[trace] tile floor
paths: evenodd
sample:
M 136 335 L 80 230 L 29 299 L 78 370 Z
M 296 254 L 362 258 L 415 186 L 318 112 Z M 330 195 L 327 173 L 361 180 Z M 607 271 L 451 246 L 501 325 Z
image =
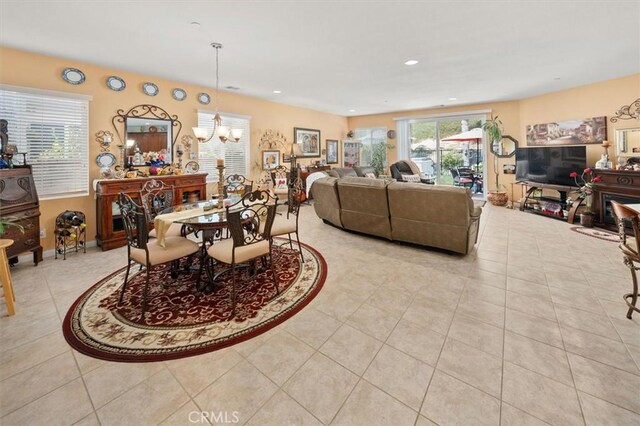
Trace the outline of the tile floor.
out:
M 77 424 L 130 425 L 151 424 L 186 425 L 210 422 L 261 425 L 279 424 L 398 425 L 462 424 L 513 425 L 543 424 L 640 425 L 640 314 L 632 321 L 625 319 L 626 308 L 620 296 L 630 288 L 630 275 L 623 265 L 616 244 L 572 233 L 567 223 L 488 205 L 482 215 L 480 243 L 472 254 L 464 258 L 346 233 L 320 223 L 310 206 L 302 209 L 301 236 L 325 256 L 330 270 L 324 290 L 306 309 L 274 330 L 234 347 L 192 358 L 160 363 L 138 364 L 111 363 L 89 358 L 69 349 L 61 334 L 61 321 L 73 299 L 99 279 L 125 264 L 125 249 L 72 255 L 65 261 L 49 258 L 37 268 L 23 262 L 13 270 L 18 314 L 8 318 L 0 305 L 0 421 L 1 425 Z

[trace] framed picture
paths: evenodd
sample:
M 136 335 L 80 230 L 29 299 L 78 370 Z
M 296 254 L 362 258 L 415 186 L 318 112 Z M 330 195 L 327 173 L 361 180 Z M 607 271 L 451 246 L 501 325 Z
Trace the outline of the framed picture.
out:
M 527 146 L 568 145 L 601 144 L 606 138 L 607 132 L 606 117 L 604 116 L 581 119 L 571 120 L 540 124 L 528 125 L 526 129 L 527 139 Z
M 291 161 L 291 155 L 286 153 L 283 153 L 282 156 L 282 162 L 285 163 L 290 163 Z
M 326 140 L 326 163 L 329 164 L 338 164 L 338 140 Z
M 299 144 L 301 151 L 301 157 L 320 157 L 321 147 L 320 130 L 300 128 L 294 127 L 294 143 Z
M 360 143 L 351 141 L 343 141 L 343 166 L 352 168 L 358 165 L 359 163 Z
M 516 165 L 514 164 L 504 164 L 503 167 L 503 173 L 506 174 L 515 174 L 516 170 Z
M 262 166 L 263 170 L 270 170 L 275 168 L 280 165 L 280 151 L 276 150 L 262 150 Z

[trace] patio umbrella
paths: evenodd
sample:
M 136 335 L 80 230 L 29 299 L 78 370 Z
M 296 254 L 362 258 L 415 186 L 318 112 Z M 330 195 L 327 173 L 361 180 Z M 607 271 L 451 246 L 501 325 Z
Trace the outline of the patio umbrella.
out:
M 449 141 L 470 142 L 475 141 L 476 151 L 476 171 L 480 170 L 479 169 L 479 143 L 483 136 L 483 132 L 482 128 L 476 128 L 471 130 L 442 139 L 442 141 Z

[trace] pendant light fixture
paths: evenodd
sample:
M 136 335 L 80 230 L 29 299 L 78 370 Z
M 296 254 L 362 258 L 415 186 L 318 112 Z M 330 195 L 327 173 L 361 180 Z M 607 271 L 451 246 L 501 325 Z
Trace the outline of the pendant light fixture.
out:
M 232 141 L 238 142 L 242 136 L 242 129 L 230 129 L 226 126 L 222 126 L 222 119 L 219 113 L 219 103 L 218 99 L 219 93 L 219 51 L 223 46 L 222 44 L 214 42 L 210 44 L 215 50 L 216 74 L 215 96 L 214 100 L 216 107 L 216 112 L 213 119 L 213 132 L 209 137 L 205 128 L 194 127 L 193 132 L 197 140 L 201 143 L 205 143 L 209 141 L 217 134 L 221 142 Z

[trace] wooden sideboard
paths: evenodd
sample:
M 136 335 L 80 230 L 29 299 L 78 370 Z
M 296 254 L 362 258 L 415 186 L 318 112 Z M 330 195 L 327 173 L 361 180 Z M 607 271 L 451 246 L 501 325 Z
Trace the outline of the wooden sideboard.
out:
M 615 222 L 611 205 L 612 199 L 621 203 L 640 203 L 640 172 L 628 170 L 609 170 L 597 169 L 593 172 L 602 179 L 593 185 L 594 192 L 593 209 L 596 214 L 595 222 L 597 226 L 614 230 L 616 229 Z
M 33 252 L 33 260 L 36 265 L 42 260 L 43 252 L 40 244 L 39 201 L 32 173 L 31 166 L 21 166 L 16 168 L 0 170 L 0 217 L 11 221 L 23 227 L 24 233 L 18 228 L 12 226 L 5 228 L 5 233 L 1 238 L 14 240 L 14 244 L 7 248 L 7 255 L 10 259 L 10 263 L 16 263 L 18 254 L 28 251 Z
M 154 179 L 162 181 L 166 185 L 173 185 L 176 203 L 185 203 L 189 201 L 206 199 L 206 173 L 195 174 L 162 176 L 156 176 L 145 178 L 106 180 L 97 180 L 96 189 L 97 244 L 104 251 L 126 245 L 126 238 L 123 222 L 116 201 L 120 192 L 124 192 L 135 199 L 139 198 L 138 194 L 145 182 Z

